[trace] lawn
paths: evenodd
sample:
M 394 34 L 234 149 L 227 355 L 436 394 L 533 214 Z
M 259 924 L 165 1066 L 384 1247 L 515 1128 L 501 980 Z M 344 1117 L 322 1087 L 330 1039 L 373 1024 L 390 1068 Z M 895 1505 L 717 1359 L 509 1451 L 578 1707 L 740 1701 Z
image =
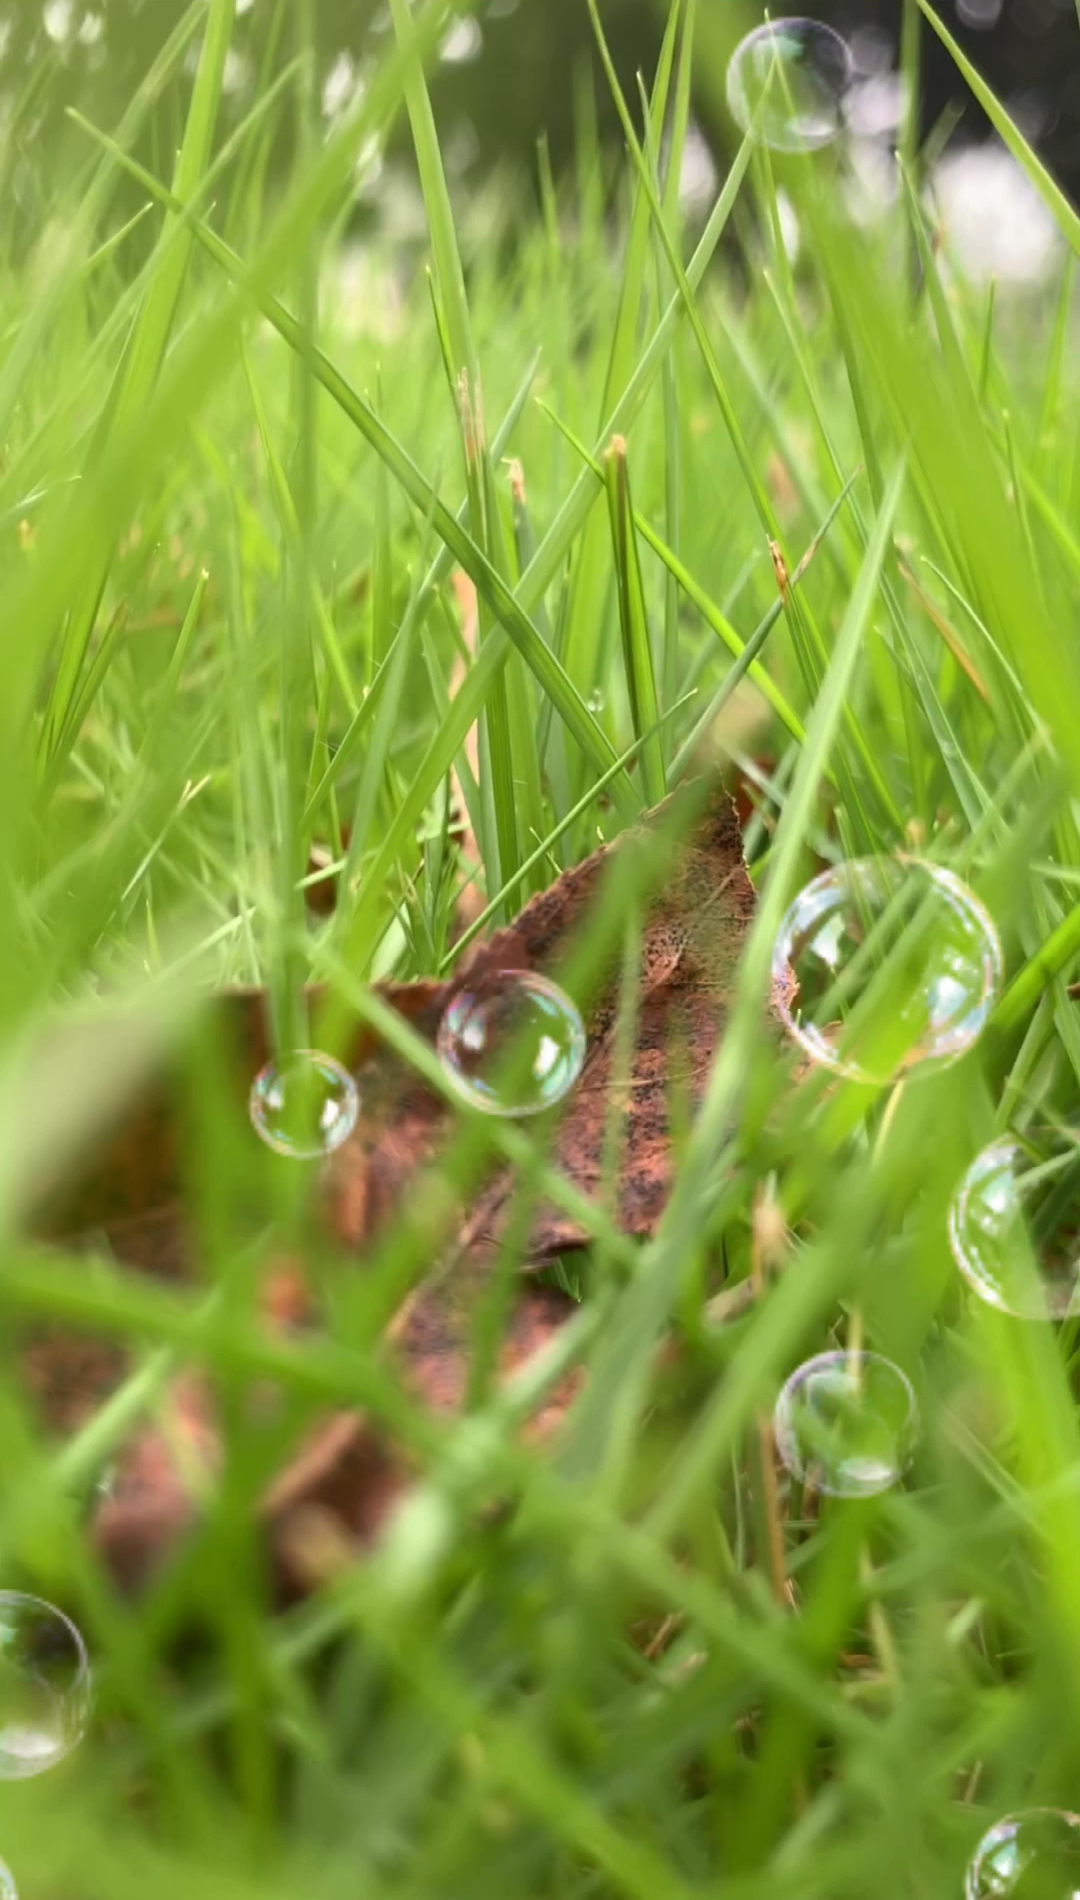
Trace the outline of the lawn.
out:
M 60 1604 L 86 1637 L 95 1695 L 78 1744 L 50 1773 L 15 1779 L 0 1726 L 0 1848 L 24 1900 L 346 1900 L 955 1897 L 985 1831 L 1018 1809 L 1080 1809 L 1080 1441 L 1077 1315 L 1080 891 L 1080 411 L 1072 266 L 1080 220 L 992 97 L 981 100 L 1060 231 L 1050 289 L 972 283 L 930 184 L 952 126 L 900 125 L 894 191 L 856 216 L 848 136 L 790 155 L 748 136 L 697 193 L 680 192 L 695 96 L 721 98 L 736 33 L 717 8 L 675 0 L 657 71 L 621 107 L 625 148 L 601 149 L 583 84 L 575 166 L 461 190 L 426 89 L 449 23 L 441 0 L 397 0 L 358 83 L 321 96 L 306 3 L 265 9 L 258 74 L 240 106 L 228 88 L 247 8 L 195 0 L 116 124 L 70 114 L 57 146 L 34 140 L 46 64 L 3 129 L 0 231 L 0 884 L 2 1586 Z M 581 1084 L 524 1117 L 470 1101 L 436 1036 L 465 958 L 474 975 L 529 964 L 575 998 L 586 1041 Z M 332 1154 L 302 1158 L 255 1138 L 247 1094 L 263 1064 L 311 1047 L 345 1063 Z M 1078 1847 L 1042 1833 L 968 1892 L 1058 1899 L 1080 1888 Z M 946 29 L 906 0 L 902 56 L 913 96 L 920 37 Z M 20 1669 L 0 1657 L 0 1711 L 14 1723 Z M 392 128 L 411 133 L 413 171 L 384 151 Z M 265 1076 L 255 1117 L 283 1122 Z M 823 908 L 790 911 L 814 878 Z

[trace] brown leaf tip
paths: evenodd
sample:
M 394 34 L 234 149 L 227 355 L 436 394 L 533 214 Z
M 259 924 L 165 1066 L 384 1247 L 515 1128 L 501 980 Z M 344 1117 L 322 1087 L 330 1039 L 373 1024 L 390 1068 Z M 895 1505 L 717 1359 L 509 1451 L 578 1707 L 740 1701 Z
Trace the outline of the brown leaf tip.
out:
M 782 596 L 786 599 L 790 586 L 790 577 L 785 557 L 778 542 L 770 538 L 768 545 L 779 590 Z

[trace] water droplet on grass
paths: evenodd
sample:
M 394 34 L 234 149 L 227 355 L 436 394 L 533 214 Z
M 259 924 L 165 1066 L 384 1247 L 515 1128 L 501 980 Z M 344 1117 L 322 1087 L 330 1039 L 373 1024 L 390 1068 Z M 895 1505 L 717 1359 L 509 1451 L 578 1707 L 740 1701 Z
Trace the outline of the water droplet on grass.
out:
M 788 1471 L 820 1492 L 842 1497 L 868 1496 L 889 1488 L 902 1474 L 910 1460 L 918 1432 L 918 1410 L 913 1390 L 906 1376 L 888 1359 L 871 1352 L 849 1354 L 835 1350 L 808 1360 L 793 1373 L 781 1391 L 773 1416 L 777 1452 Z
M 953 1062 L 973 1046 L 984 1029 L 1001 983 L 1002 951 L 990 916 L 966 886 L 950 872 L 913 858 L 875 858 L 849 861 L 819 876 L 803 889 L 786 914 L 774 948 L 773 975 L 779 1010 L 791 1034 L 817 1063 L 853 1080 L 883 1084 L 918 1068 L 928 1070 Z
M 355 1082 L 341 1064 L 318 1050 L 299 1050 L 267 1064 L 256 1077 L 250 1093 L 250 1116 L 257 1134 L 275 1152 L 295 1159 L 311 1159 L 333 1151 L 349 1138 L 358 1120 L 359 1098 Z
M 766 23 L 738 43 L 727 71 L 727 98 L 730 111 L 741 129 L 771 148 L 783 152 L 811 151 L 829 144 L 840 131 L 843 101 L 854 77 L 851 55 L 845 40 L 831 28 L 813 19 L 794 17 Z
M 956 1263 L 973 1290 L 986 1302 L 1015 1317 L 1037 1320 L 1060 1320 L 1080 1312 L 1080 1139 L 1069 1130 L 1033 1129 L 1020 1136 L 994 1141 L 975 1158 L 960 1184 L 949 1211 L 949 1236 Z
M 90 1702 L 90 1667 L 83 1639 L 74 1624 L 55 1607 L 36 1597 L 15 1592 L 0 1592 L 0 1779 L 22 1779 L 45 1772 L 64 1758 L 78 1742 L 86 1725 Z
M 1080 1816 L 1056 1808 L 1034 1808 L 1003 1817 L 982 1837 L 968 1866 L 965 1878 L 965 1900 L 1060 1900 L 1075 1900 L 1080 1890 Z
M 17 1890 L 13 1875 L 6 1863 L 0 1860 L 0 1900 L 18 1900 Z
M 503 970 L 468 986 L 454 996 L 440 1023 L 437 1042 L 439 1057 L 464 1096 L 475 1106 L 497 1115 L 521 1116 L 537 1113 L 564 1099 L 578 1078 L 584 1063 L 587 1041 L 582 1019 L 572 1000 L 553 982 L 533 972 Z

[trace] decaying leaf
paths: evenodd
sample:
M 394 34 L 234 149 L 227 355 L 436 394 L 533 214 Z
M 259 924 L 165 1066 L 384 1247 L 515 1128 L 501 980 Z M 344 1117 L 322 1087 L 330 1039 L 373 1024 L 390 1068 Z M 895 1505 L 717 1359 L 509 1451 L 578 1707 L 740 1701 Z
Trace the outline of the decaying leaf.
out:
M 754 905 L 735 810 L 727 795 L 714 796 L 683 843 L 676 844 L 670 803 L 612 847 L 605 847 L 528 903 L 514 923 L 474 949 L 450 981 L 381 986 L 382 997 L 431 1043 L 446 1004 L 460 989 L 498 970 L 534 969 L 559 978 L 587 940 L 603 935 L 605 916 L 619 916 L 613 884 L 630 851 L 651 852 L 652 895 L 642 912 L 635 1039 L 628 1063 L 619 1069 L 618 1008 L 623 939 L 616 932 L 592 979 L 585 1070 L 557 1125 L 551 1154 L 559 1169 L 589 1198 L 602 1194 L 606 1155 L 617 1157 L 612 1212 L 626 1235 L 652 1234 L 672 1189 L 672 1104 L 688 1112 L 700 1098 L 727 1015 L 735 972 Z M 356 1033 L 348 1057 L 360 1083 L 362 1114 L 356 1133 L 326 1164 L 324 1213 L 341 1247 L 362 1259 L 456 1127 L 454 1110 L 366 1032 Z M 128 1117 L 39 1224 L 50 1236 L 103 1235 L 119 1260 L 170 1277 L 193 1269 L 183 1205 L 179 1132 L 167 1082 Z M 192 1371 L 173 1393 L 171 1424 L 143 1431 L 128 1449 L 95 1524 L 99 1547 L 121 1581 L 137 1583 L 198 1515 L 201 1490 L 212 1481 L 219 1452 L 209 1385 Z M 332 1518 L 351 1549 L 371 1539 L 408 1477 L 406 1464 L 353 1412 L 330 1417 L 301 1446 L 264 1499 L 268 1538 L 286 1592 L 306 1587 L 298 1527 Z M 388 1331 L 388 1344 L 411 1387 L 433 1408 L 454 1410 L 466 1396 L 470 1310 L 506 1230 L 516 1184 L 504 1168 L 489 1176 L 459 1221 L 446 1264 L 410 1297 Z M 575 1309 L 568 1297 L 548 1285 L 524 1281 L 503 1332 L 502 1370 L 518 1365 L 556 1333 Z M 239 1092 L 268 1055 L 263 995 L 246 991 L 217 999 L 222 1038 L 232 1049 Z M 589 1242 L 584 1228 L 557 1206 L 540 1201 L 524 1239 L 523 1262 L 534 1267 Z M 292 1262 L 272 1284 L 266 1305 L 272 1324 L 307 1318 L 302 1284 Z M 533 1425 L 541 1431 L 556 1425 L 577 1386 L 570 1378 Z M 38 1344 L 35 1385 L 47 1392 L 46 1349 Z M 60 1410 L 75 1418 L 81 1409 L 68 1392 Z

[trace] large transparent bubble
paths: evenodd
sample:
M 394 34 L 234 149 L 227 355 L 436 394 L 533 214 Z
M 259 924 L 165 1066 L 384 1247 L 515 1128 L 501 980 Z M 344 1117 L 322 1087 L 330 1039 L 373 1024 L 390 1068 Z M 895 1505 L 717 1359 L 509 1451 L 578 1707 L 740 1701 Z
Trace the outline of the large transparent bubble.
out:
M 492 1114 L 517 1118 L 538 1113 L 561 1101 L 575 1085 L 584 1064 L 587 1040 L 581 1016 L 572 1000 L 555 983 L 530 971 L 499 971 L 468 985 L 453 997 L 441 1020 L 436 1043 L 441 1061 L 463 1096 L 474 1106 Z
M 1074 1813 L 1049 1807 L 1024 1810 L 1003 1817 L 982 1837 L 968 1866 L 965 1878 L 965 1900 L 1075 1900 L 1080 1891 L 1080 1818 Z
M 847 43 L 831 28 L 813 19 L 794 17 L 764 24 L 741 41 L 730 60 L 727 76 L 728 107 L 741 129 L 759 142 L 781 152 L 800 152 L 821 148 L 836 138 L 841 128 L 844 99 L 852 83 L 853 67 Z
M 1080 1312 L 1080 1137 L 1071 1130 L 1038 1128 L 992 1143 L 977 1156 L 963 1178 L 950 1207 L 949 1232 L 953 1253 L 962 1274 L 981 1299 L 1014 1317 L 1036 1320 L 1062 1320 Z
M 970 890 L 952 873 L 917 859 L 880 857 L 848 861 L 816 878 L 800 892 L 785 916 L 773 953 L 774 990 L 785 1026 L 816 1063 L 854 1080 L 883 1084 L 922 1068 L 926 1072 L 956 1060 L 974 1045 L 986 1025 L 1001 983 L 1003 957 L 991 918 Z
M 0 1779 L 24 1779 L 50 1770 L 76 1746 L 85 1728 L 91 1702 L 91 1675 L 86 1649 L 77 1627 L 58 1609 L 37 1597 L 16 1592 L 0 1592 Z
M 889 1488 L 900 1478 L 910 1461 L 918 1435 L 918 1410 L 914 1392 L 905 1374 L 888 1359 L 875 1353 L 834 1351 L 818 1355 L 798 1367 L 782 1389 L 774 1412 L 774 1434 L 779 1457 L 791 1474 L 821 1492 L 840 1497 L 869 1496 Z

